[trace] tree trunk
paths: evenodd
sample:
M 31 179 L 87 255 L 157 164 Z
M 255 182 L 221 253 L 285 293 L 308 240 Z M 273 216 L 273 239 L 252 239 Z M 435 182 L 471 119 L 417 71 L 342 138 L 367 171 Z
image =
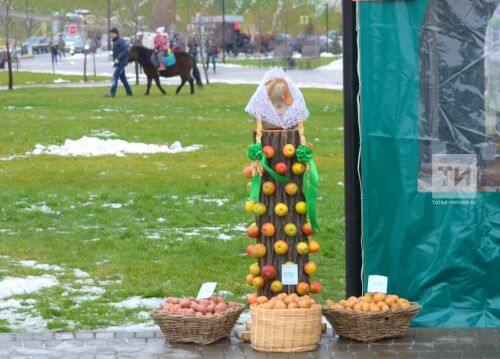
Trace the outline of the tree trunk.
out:
M 13 79 L 12 62 L 10 50 L 9 36 L 9 32 L 7 31 L 6 45 L 7 51 L 7 55 L 8 75 L 8 88 L 9 90 L 13 90 Z
M 298 214 L 295 210 L 295 204 L 299 201 L 305 201 L 304 195 L 301 190 L 303 185 L 303 180 L 302 175 L 296 175 L 291 172 L 291 167 L 296 161 L 296 157 L 290 158 L 286 158 L 283 153 L 283 147 L 287 144 L 292 144 L 297 148 L 300 144 L 300 138 L 297 130 L 263 130 L 262 145 L 271 145 L 275 151 L 274 158 L 268 159 L 269 166 L 274 169 L 274 165 L 279 162 L 284 162 L 287 166 L 288 170 L 285 176 L 298 185 L 299 191 L 294 195 L 288 195 L 285 191 L 285 184 L 275 180 L 267 173 L 262 176 L 262 183 L 269 181 L 273 182 L 276 188 L 275 192 L 272 196 L 265 195 L 261 190 L 260 201 L 266 205 L 267 210 L 264 216 L 257 216 L 256 222 L 260 229 L 264 223 L 269 222 L 274 224 L 276 231 L 275 235 L 269 238 L 265 237 L 261 232 L 256 242 L 262 243 L 266 246 L 267 252 L 266 256 L 259 258 L 259 263 L 261 270 L 265 264 L 273 264 L 277 271 L 276 278 L 265 281 L 265 286 L 259 290 L 259 295 L 263 295 L 269 298 L 277 295 L 271 291 L 270 286 L 273 280 L 282 280 L 281 271 L 281 265 L 289 261 L 298 265 L 298 279 L 299 283 L 303 281 L 309 283 L 309 277 L 304 271 L 304 265 L 308 260 L 308 255 L 299 255 L 296 250 L 296 244 L 302 241 L 308 243 L 308 239 L 302 231 L 302 227 L 307 221 L 307 214 Z M 288 253 L 281 255 L 274 252 L 274 243 L 280 239 L 286 241 L 288 245 Z M 289 238 L 285 233 L 284 228 L 287 223 L 294 223 L 297 227 L 297 235 Z M 288 212 L 283 218 L 275 214 L 274 208 L 279 203 L 287 204 Z M 283 292 L 292 293 L 296 290 L 296 285 L 290 286 L 283 286 Z

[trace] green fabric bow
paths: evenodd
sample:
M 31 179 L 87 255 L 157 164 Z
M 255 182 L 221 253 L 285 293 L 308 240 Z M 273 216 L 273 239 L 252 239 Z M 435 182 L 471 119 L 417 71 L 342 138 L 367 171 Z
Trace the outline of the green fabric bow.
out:
M 318 184 L 319 180 L 319 176 L 315 162 L 313 158 L 313 151 L 309 147 L 304 145 L 300 145 L 297 150 L 296 156 L 298 161 L 302 163 L 310 164 L 310 174 L 308 178 L 307 173 L 308 171 L 304 172 L 303 179 L 304 196 L 305 196 L 308 209 L 308 214 L 312 227 L 315 232 L 319 232 L 320 230 L 317 221 L 316 209 L 317 199 Z

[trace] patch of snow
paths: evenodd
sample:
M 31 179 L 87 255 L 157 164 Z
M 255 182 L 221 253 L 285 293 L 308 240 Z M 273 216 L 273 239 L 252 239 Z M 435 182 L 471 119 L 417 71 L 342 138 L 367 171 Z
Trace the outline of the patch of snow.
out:
M 154 240 L 160 240 L 162 238 L 160 234 L 156 232 L 152 232 L 154 233 L 150 233 L 146 235 L 146 238 Z
M 123 207 L 123 204 L 119 203 L 106 203 L 108 204 L 104 204 L 103 203 L 102 208 L 107 208 L 118 209 Z
M 134 296 L 117 303 L 111 303 L 114 307 L 122 309 L 148 308 L 152 309 L 160 306 L 165 302 L 165 298 L 142 298 L 138 296 Z
M 60 211 L 55 211 L 50 208 L 46 203 L 41 203 L 37 205 L 32 205 L 28 208 L 26 208 L 23 210 L 30 212 L 41 212 L 47 214 L 56 214 L 56 215 L 60 214 Z
M 20 266 L 26 267 L 43 270 L 61 271 L 64 269 L 63 268 L 57 265 L 52 265 L 39 263 L 33 260 L 22 260 L 18 262 Z
M 337 185 L 341 187 L 344 187 L 344 183 L 342 182 L 338 182 Z
M 223 233 L 220 233 L 217 238 L 217 239 L 224 240 L 224 241 L 231 240 L 232 238 L 232 237 Z
M 232 292 L 225 290 L 218 290 L 217 293 L 217 295 L 222 296 L 232 296 L 233 294 Z
M 57 286 L 59 282 L 55 276 L 47 274 L 40 276 L 29 276 L 24 278 L 20 277 L 5 277 L 0 283 L 0 298 L 5 298 L 10 297 L 14 295 L 24 294 L 29 293 L 36 292 L 44 288 L 48 288 L 53 286 Z
M 166 222 L 166 218 L 161 217 L 156 220 L 160 223 L 162 223 Z
M 113 137 L 117 137 L 117 134 L 108 130 L 92 130 L 91 133 L 93 136 L 107 138 Z M 98 117 L 102 118 L 103 117 L 97 116 Z
M 343 59 L 341 58 L 331 62 L 330 64 L 316 68 L 314 71 L 322 71 L 327 70 L 342 71 L 343 69 Z
M 57 84 L 58 83 L 66 83 L 70 81 L 60 78 L 58 78 L 53 81 L 53 82 Z
M 330 58 L 335 57 L 335 55 L 329 52 L 321 52 L 320 57 L 325 58 Z
M 106 331 L 121 332 L 140 332 L 149 331 L 153 329 L 155 330 L 159 330 L 158 326 L 151 320 L 149 321 L 144 323 L 134 324 L 130 324 L 122 326 L 116 326 L 108 327 L 100 330 Z
M 102 139 L 94 137 L 89 137 L 85 136 L 77 140 L 73 140 L 67 139 L 63 145 L 54 145 L 44 146 L 40 144 L 36 144 L 35 149 L 25 154 L 40 155 L 44 154 L 62 156 L 84 156 L 89 157 L 110 155 L 119 156 L 124 156 L 128 154 L 161 153 L 166 153 L 170 154 L 195 151 L 200 149 L 204 146 L 196 144 L 189 146 L 183 147 L 180 142 L 176 141 L 171 145 L 162 145 L 128 142 L 123 140 L 113 139 Z
M 194 204 L 195 201 L 199 201 L 207 203 L 215 203 L 218 207 L 222 206 L 228 202 L 229 202 L 229 199 L 225 198 L 221 199 L 211 198 L 207 196 L 195 195 L 187 198 L 187 202 L 190 204 Z
M 74 273 L 75 277 L 82 278 L 89 278 L 90 276 L 90 274 L 81 270 L 77 268 L 77 269 L 74 270 Z

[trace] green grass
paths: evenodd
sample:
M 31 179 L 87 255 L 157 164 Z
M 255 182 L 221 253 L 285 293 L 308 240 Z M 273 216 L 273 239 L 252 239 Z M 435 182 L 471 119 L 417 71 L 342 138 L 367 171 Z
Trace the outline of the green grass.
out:
M 14 71 L 13 76 L 14 86 L 20 85 L 39 84 L 53 84 L 55 80 L 61 79 L 67 82 L 76 83 L 83 81 L 83 76 L 73 75 L 65 75 L 44 73 L 28 72 L 18 72 Z M 0 71 L 0 86 L 8 86 L 8 71 Z M 88 81 L 100 81 L 109 80 L 109 77 L 97 76 L 98 77 L 88 76 Z
M 245 282 L 248 267 L 253 261 L 244 254 L 249 241 L 241 228 L 254 220 L 244 210 L 247 180 L 242 176 L 242 169 L 248 162 L 244 151 L 251 139 L 254 122 L 243 110 L 256 86 L 209 85 L 192 97 L 185 89 L 179 96 L 161 96 L 156 90 L 148 97 L 141 96 L 145 87 L 134 88 L 136 97 L 126 98 L 121 87 L 117 98 L 107 99 L 103 97 L 107 89 L 91 88 L 72 89 L 36 88 L 0 92 L 0 157 L 30 152 L 36 144 L 61 144 L 67 139 L 77 139 L 96 131 L 109 130 L 125 141 L 161 144 L 181 141 L 182 145 L 203 144 L 203 149 L 192 153 L 93 157 L 32 156 L 0 162 L 0 254 L 0 279 L 50 273 L 57 277 L 60 285 L 15 297 L 26 304 L 26 313 L 43 316 L 49 329 L 68 329 L 93 328 L 145 321 L 137 316 L 141 309 L 117 309 L 109 304 L 133 297 L 194 296 L 202 282 L 218 281 L 218 289 L 232 292 L 227 298 L 243 301 L 242 296 L 253 291 Z M 306 125 L 306 136 L 315 146 L 315 155 L 320 174 L 318 213 L 322 232 L 315 236 L 322 246 L 321 253 L 314 257 L 320 268 L 317 277 L 325 286 L 319 300 L 329 298 L 340 299 L 344 292 L 344 220 L 343 187 L 337 184 L 343 181 L 342 92 L 332 90 L 304 89 L 304 93 L 311 116 Z M 60 265 L 63 269 L 57 272 L 19 266 L 19 260 L 27 260 Z M 76 300 L 77 296 L 88 295 L 93 287 L 104 288 L 102 295 L 89 301 Z M 48 205 L 57 215 L 25 210 L 32 205 Z M 81 282 L 73 271 L 77 268 L 90 273 L 90 283 Z M 124 204 L 118 209 L 102 207 L 110 203 Z M 232 238 L 226 242 L 217 238 L 222 232 Z M 224 206 L 218 206 L 212 199 L 225 199 Z M 10 328 L 0 318 L 0 331 Z M 172 95 L 175 87 L 169 86 L 167 91 Z
M 274 59 L 270 58 L 256 59 L 241 59 L 226 59 L 226 63 L 232 64 L 236 64 L 247 67 L 266 68 L 278 67 L 282 67 L 284 64 L 283 60 Z M 330 64 L 332 61 L 336 60 L 335 56 L 334 58 L 327 58 L 305 59 L 295 59 L 295 69 L 313 69 Z

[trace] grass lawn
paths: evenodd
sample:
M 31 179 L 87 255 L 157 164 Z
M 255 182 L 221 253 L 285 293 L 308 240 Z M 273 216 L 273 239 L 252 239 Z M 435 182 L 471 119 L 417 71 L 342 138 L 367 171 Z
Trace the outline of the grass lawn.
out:
M 219 290 L 231 300 L 244 301 L 243 295 L 254 291 L 244 282 L 248 267 L 253 261 L 244 254 L 249 241 L 244 228 L 255 219 L 244 211 L 247 181 L 241 169 L 249 163 L 244 150 L 251 140 L 254 121 L 243 110 L 256 86 L 214 84 L 191 96 L 186 89 L 178 96 L 172 96 L 175 87 L 167 86 L 170 96 L 161 96 L 155 89 L 149 97 L 142 96 L 144 88 L 135 88 L 136 97 L 126 98 L 121 86 L 115 99 L 104 98 L 106 89 L 83 88 L 77 89 L 34 88 L 0 92 L 0 238 L 0 282 L 14 279 L 46 284 L 39 291 L 0 296 L 0 330 L 6 331 L 35 326 L 52 329 L 95 328 L 146 322 L 151 305 L 128 305 L 122 301 L 135 297 L 194 296 L 203 282 L 217 280 Z M 320 254 L 314 255 L 319 267 L 317 278 L 325 287 L 319 299 L 340 299 L 344 292 L 344 224 L 342 94 L 339 90 L 303 89 L 311 115 L 306 125 L 306 137 L 314 144 L 316 160 L 320 174 L 318 216 L 322 232 L 315 236 L 322 246 Z M 36 145 L 62 145 L 66 139 L 75 139 L 107 132 L 120 140 L 153 144 L 169 144 L 180 140 L 183 146 L 201 144 L 203 149 L 189 153 L 91 157 L 29 156 L 5 160 L 8 156 L 32 151 Z
M 232 64 L 236 64 L 248 67 L 264 68 L 281 67 L 283 66 L 283 62 L 284 61 L 270 58 L 256 59 L 246 59 L 242 58 L 234 59 L 228 58 L 230 59 L 226 59 L 226 63 Z M 319 67 L 327 65 L 341 56 L 337 57 L 310 59 L 295 59 L 295 69 L 315 69 Z
M 47 73 L 25 72 L 16 72 L 14 69 L 13 76 L 14 82 L 14 86 L 20 85 L 39 84 L 51 84 L 61 82 L 66 82 L 77 83 L 83 81 L 83 76 L 71 75 L 51 74 Z M 8 86 L 8 71 L 4 70 L 0 72 L 0 86 Z M 109 80 L 109 77 L 105 77 L 99 76 L 95 77 L 91 76 L 87 76 L 89 81 L 102 81 Z

